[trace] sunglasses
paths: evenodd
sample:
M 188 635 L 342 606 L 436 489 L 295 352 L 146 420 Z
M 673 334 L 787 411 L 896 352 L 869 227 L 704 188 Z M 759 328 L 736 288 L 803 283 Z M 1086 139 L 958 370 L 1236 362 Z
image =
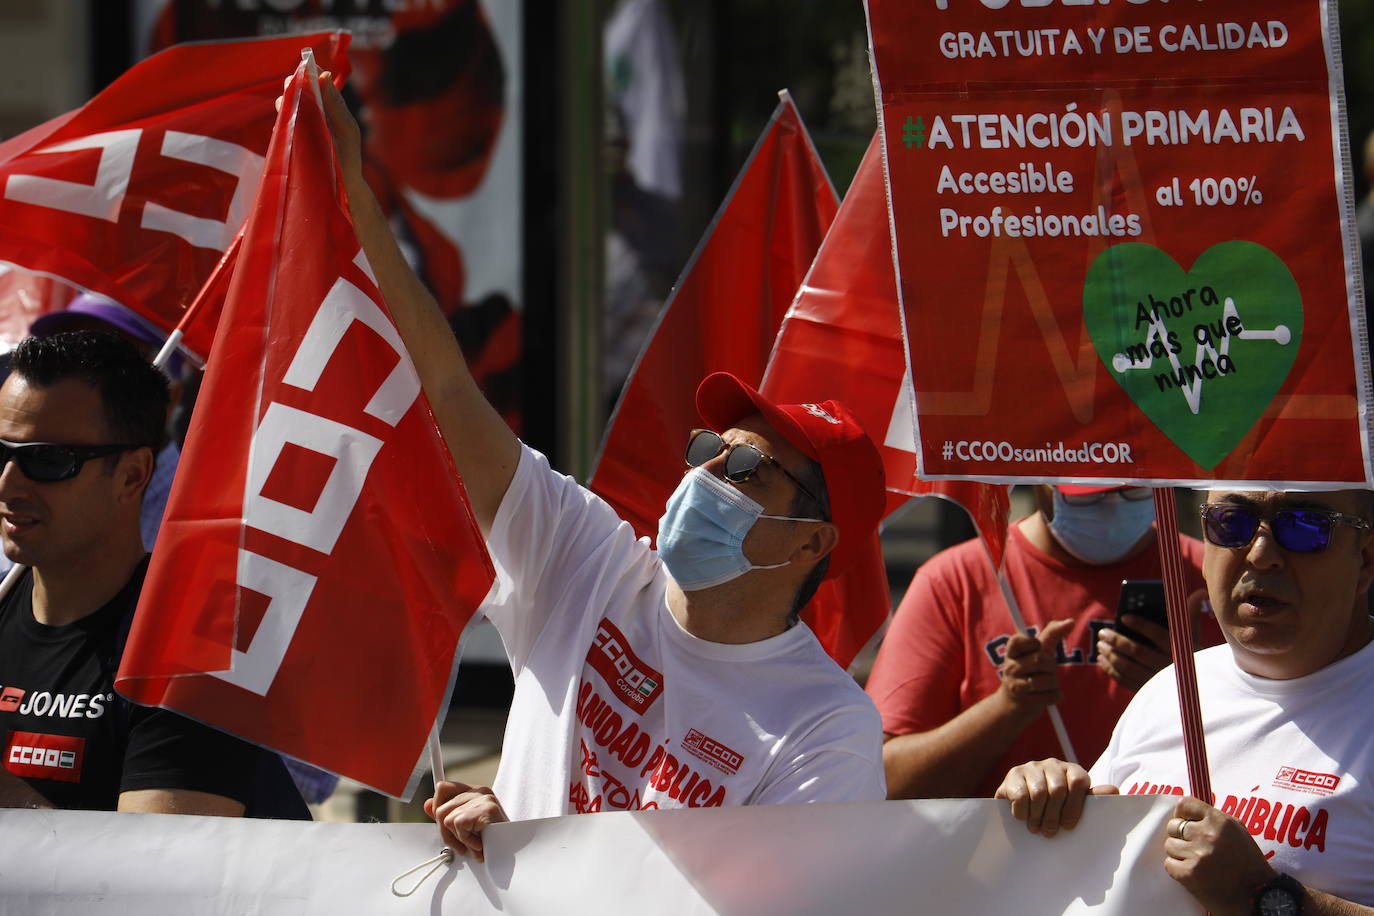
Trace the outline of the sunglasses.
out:
M 1151 487 L 1126 487 L 1113 490 L 1082 494 L 1067 494 L 1060 492 L 1060 496 L 1066 504 L 1079 506 L 1099 504 L 1109 497 L 1114 495 L 1125 501 L 1135 502 L 1151 498 L 1153 494 Z
M 1367 529 L 1372 526 L 1364 519 L 1330 510 L 1297 508 L 1276 510 L 1268 520 L 1273 536 L 1284 550 L 1296 553 L 1316 553 L 1327 549 L 1336 526 L 1344 524 L 1359 529 Z M 1264 518 L 1257 510 L 1247 506 L 1229 503 L 1208 503 L 1200 506 L 1204 535 L 1209 542 L 1220 547 L 1235 549 L 1248 547 L 1253 541 Z
M 0 470 L 13 458 L 26 478 L 36 482 L 56 482 L 72 478 L 79 474 L 85 462 L 90 459 L 107 456 L 140 447 L 131 445 L 71 445 L 52 443 L 21 443 L 0 439 Z
M 769 463 L 781 472 L 818 505 L 822 505 L 821 501 L 803 484 L 774 458 L 747 444 L 728 444 L 714 430 L 696 429 L 691 432 L 685 455 L 686 464 L 691 467 L 699 467 L 726 451 L 724 479 L 733 483 L 742 483 L 750 479 L 762 463 Z

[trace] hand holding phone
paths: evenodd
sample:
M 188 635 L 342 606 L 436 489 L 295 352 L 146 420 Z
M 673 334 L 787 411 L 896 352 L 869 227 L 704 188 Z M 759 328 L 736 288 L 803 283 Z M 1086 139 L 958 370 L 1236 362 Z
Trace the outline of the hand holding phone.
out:
M 1164 588 L 1162 580 L 1124 580 L 1117 605 L 1115 622 L 1113 628 L 1122 635 L 1138 643 L 1166 652 L 1168 647 L 1157 645 L 1155 641 L 1123 623 L 1123 617 L 1128 614 L 1143 618 L 1167 630 L 1168 624 Z
M 1114 625 L 1098 632 L 1097 664 L 1108 676 L 1132 691 L 1137 690 L 1156 673 L 1171 662 L 1163 586 L 1159 580 L 1129 580 L 1123 582 Z M 1129 616 L 1149 631 L 1148 635 L 1126 624 L 1122 619 Z

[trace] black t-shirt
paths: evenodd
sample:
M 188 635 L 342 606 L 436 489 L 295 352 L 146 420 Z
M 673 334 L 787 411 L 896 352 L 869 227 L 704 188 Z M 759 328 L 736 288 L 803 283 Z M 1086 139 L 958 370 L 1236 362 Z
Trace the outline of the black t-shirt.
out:
M 35 621 L 32 610 L 32 575 L 27 572 L 0 603 L 0 732 L 4 768 L 21 778 L 59 809 L 115 810 L 122 791 L 159 788 L 193 790 L 232 798 L 247 805 L 249 814 L 308 818 L 308 812 L 291 785 L 279 758 L 241 740 L 167 710 L 138 706 L 114 694 L 113 679 L 146 570 L 146 559 L 126 586 L 106 605 L 81 620 L 62 626 L 48 626 Z M 270 781 L 270 792 L 284 794 L 263 811 L 263 779 Z

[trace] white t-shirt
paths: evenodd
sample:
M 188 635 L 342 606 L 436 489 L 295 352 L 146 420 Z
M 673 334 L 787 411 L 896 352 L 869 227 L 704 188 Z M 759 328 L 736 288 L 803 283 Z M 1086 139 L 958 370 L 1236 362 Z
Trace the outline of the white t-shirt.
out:
M 605 503 L 571 479 L 552 471 L 542 455 L 526 447 L 487 541 L 498 577 L 484 610 L 501 635 L 516 678 L 495 792 L 510 817 L 520 819 L 607 810 L 884 799 L 880 722 L 872 701 L 826 654 L 804 623 L 763 641 L 738 646 L 703 641 L 684 631 L 666 607 L 668 576 L 656 553 Z
M 1374 905 L 1374 783 L 1368 775 L 1374 762 L 1374 731 L 1367 718 L 1374 707 L 1374 643 L 1306 677 L 1277 681 L 1247 674 L 1236 666 L 1229 645 L 1220 645 L 1195 655 L 1211 779 L 1219 808 L 1243 822 L 1275 868 L 1312 887 L 1364 905 Z M 1126 709 L 1104 754 L 1091 769 L 1092 783 L 1117 785 L 1124 794 L 1189 794 L 1173 667 L 1151 678 Z

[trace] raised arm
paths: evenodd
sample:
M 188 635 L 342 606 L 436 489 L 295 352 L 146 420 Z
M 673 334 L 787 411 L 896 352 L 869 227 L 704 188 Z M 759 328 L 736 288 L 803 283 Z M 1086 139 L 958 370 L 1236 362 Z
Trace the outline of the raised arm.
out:
M 343 175 L 346 192 L 355 228 L 405 345 L 413 361 L 439 427 L 463 479 L 478 522 L 484 533 L 488 532 L 518 464 L 520 449 L 518 440 L 472 379 L 452 330 L 432 295 L 407 263 L 375 197 L 363 178 L 360 130 L 327 72 L 320 73 L 320 88 Z

